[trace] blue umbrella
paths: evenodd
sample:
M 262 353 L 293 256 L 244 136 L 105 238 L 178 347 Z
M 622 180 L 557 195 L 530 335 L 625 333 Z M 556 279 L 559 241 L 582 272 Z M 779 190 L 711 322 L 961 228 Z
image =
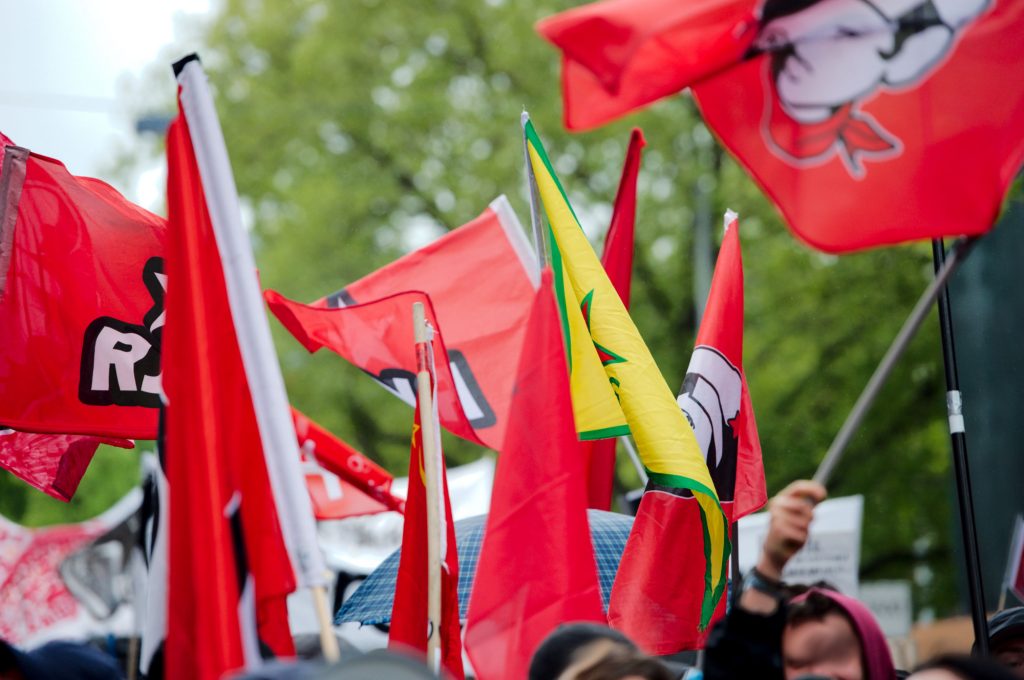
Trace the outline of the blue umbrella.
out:
M 398 567 L 400 550 L 394 550 L 363 582 L 349 599 L 345 601 L 335 618 L 335 623 L 357 622 L 367 625 L 390 623 Z M 587 514 L 597 563 L 599 583 L 604 606 L 607 610 L 612 585 L 633 521 L 633 516 L 590 509 Z M 459 559 L 459 577 L 458 592 L 461 619 L 466 619 L 473 581 L 487 516 L 481 515 L 454 522 Z

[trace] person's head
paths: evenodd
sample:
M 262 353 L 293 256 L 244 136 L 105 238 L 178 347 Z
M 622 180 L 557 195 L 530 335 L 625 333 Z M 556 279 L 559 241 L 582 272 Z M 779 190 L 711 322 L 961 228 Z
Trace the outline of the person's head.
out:
M 989 639 L 990 655 L 1000 663 L 1009 669 L 1019 678 L 1024 678 L 1024 607 L 1015 607 L 1000 611 L 989 620 Z
M 949 655 L 939 657 L 919 666 L 910 677 L 914 680 L 1013 680 L 1017 676 L 994 660 L 964 655 Z
M 782 643 L 782 652 L 785 677 L 789 680 L 809 675 L 818 675 L 843 680 L 892 680 L 895 676 L 894 666 L 883 633 L 868 608 L 858 601 L 835 592 L 814 588 L 790 602 Z
M 592 668 L 608 657 L 624 651 L 633 652 L 637 650 L 635 644 L 622 634 L 606 626 L 582 622 L 562 625 L 557 628 L 543 640 L 534 653 L 529 666 L 528 680 L 557 680 L 569 672 L 569 677 L 578 677 L 574 674 Z
M 645 656 L 641 652 L 633 650 L 622 650 L 609 654 L 595 664 L 576 673 L 570 671 L 572 680 L 674 680 L 673 676 L 664 664 L 655 659 Z

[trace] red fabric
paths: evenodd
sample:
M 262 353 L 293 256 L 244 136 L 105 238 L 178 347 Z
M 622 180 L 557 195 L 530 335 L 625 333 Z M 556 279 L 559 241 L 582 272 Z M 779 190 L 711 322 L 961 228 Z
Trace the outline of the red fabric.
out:
M 405 501 L 391 493 L 393 476 L 374 462 L 293 407 L 292 415 L 302 456 L 306 479 L 316 518 L 320 520 L 335 519 L 392 510 L 404 513 Z
M 476 443 L 481 443 L 460 404 L 449 362 L 445 339 L 447 330 L 442 328 L 433 308 L 431 299 L 421 292 L 406 292 L 365 303 L 339 308 L 306 305 L 289 300 L 275 291 L 267 290 L 264 296 L 271 310 L 292 335 L 311 353 L 325 346 L 373 375 L 382 376 L 398 390 L 404 389 L 415 395 L 416 354 L 413 341 L 412 306 L 414 302 L 424 302 L 428 321 L 439 333 L 435 343 L 437 350 L 438 407 L 442 425 L 455 434 Z M 495 340 L 495 346 L 504 344 Z
M 389 634 L 389 648 L 412 651 L 425 655 L 427 648 L 428 616 L 428 534 L 423 442 L 419 408 L 416 408 L 411 442 L 407 507 Z M 459 568 L 456 539 L 447 482 L 446 470 L 442 453 L 440 469 L 442 476 L 444 497 L 446 548 L 441 577 L 442 585 L 440 640 L 442 666 L 454 677 L 460 679 L 465 678 L 462 661 L 461 629 L 457 588 Z
M 429 244 L 350 284 L 337 294 L 313 303 L 317 306 L 334 305 L 340 297 L 347 304 L 365 303 L 406 291 L 422 291 L 431 298 L 451 364 L 457 368 L 467 389 L 462 405 L 473 434 L 463 432 L 450 411 L 442 408 L 442 425 L 454 433 L 498 450 L 504 439 L 515 369 L 534 288 L 520 257 L 533 257 L 520 250 L 506 231 L 519 230 L 518 243 L 528 249 L 518 224 L 503 223 L 495 209 L 489 208 L 478 217 Z M 414 364 L 382 363 L 376 360 L 364 362 L 365 347 L 357 345 L 348 353 L 334 347 L 330 348 L 377 377 L 385 370 L 393 377 L 399 371 L 415 371 Z M 453 384 L 447 381 L 439 364 L 440 398 L 447 399 Z M 414 388 L 403 397 L 411 405 L 414 401 Z M 407 338 L 401 337 L 402 347 L 412 347 Z
M 743 267 L 738 220 L 733 220 L 729 226 L 719 252 L 707 302 L 695 346 L 710 348 L 722 355 L 739 374 L 741 385 L 739 413 L 730 421 L 735 437 L 735 483 L 729 488 L 723 488 L 713 469 L 712 473 L 723 506 L 731 500 L 731 508 L 725 508 L 730 521 L 734 522 L 762 507 L 768 501 L 762 455 L 754 412 L 742 363 L 744 316 Z
M 506 441 L 498 459 L 492 499 L 468 613 L 465 645 L 480 680 L 520 679 L 527 677 L 528 662 L 539 643 L 559 624 L 574 621 L 605 622 L 586 512 L 587 501 L 583 462 L 578 455 L 561 326 L 552 291 L 550 270 L 545 271 L 528 321 L 525 348 L 520 359 Z
M 562 51 L 562 81 L 565 127 L 571 130 L 584 130 L 602 125 L 657 100 L 677 93 L 693 82 L 730 66 L 741 58 L 756 34 L 756 0 L 606 0 L 578 7 L 547 18 L 537 24 L 538 32 Z
M 1011 1 L 942 4 L 931 17 L 892 17 L 898 6 L 873 6 L 869 3 L 832 3 L 833 11 L 818 2 L 797 12 L 778 1 L 728 0 L 680 3 L 669 0 L 606 0 L 555 16 L 539 24 L 541 33 L 562 49 L 566 126 L 572 129 L 596 126 L 691 85 L 707 123 L 773 200 L 795 233 L 814 248 L 838 253 L 920 239 L 987 232 L 993 225 L 1008 188 L 1024 160 L 1024 95 L 1018 66 L 1024 54 L 1024 44 L 1016 38 L 1024 16 L 1024 4 Z M 755 10 L 765 12 L 779 10 L 762 26 L 755 18 Z M 832 46 L 822 43 L 820 35 L 840 36 Z M 771 40 L 782 36 L 782 48 Z
M 641 130 L 635 127 L 631 134 L 609 229 L 606 237 L 602 258 L 603 267 L 627 309 L 629 309 L 634 245 L 634 232 L 636 209 L 636 190 L 642 150 L 646 143 Z M 616 438 L 592 441 L 581 441 L 579 445 L 584 460 L 588 461 L 588 507 L 610 511 L 615 474 Z
M 243 631 L 254 628 L 253 613 L 261 621 L 260 638 L 279 654 L 294 653 L 286 621 L 280 620 L 285 596 L 296 587 L 278 522 L 248 384 L 236 337 L 222 266 L 186 121 L 181 114 L 171 125 L 167 140 L 169 237 L 166 341 L 163 347 L 163 383 L 167 398 L 164 453 L 170 495 L 169 581 L 166 662 L 167 677 L 215 678 L 244 665 Z M 254 587 L 257 612 L 247 612 L 240 602 L 241 590 Z
M 719 253 L 707 303 L 679 401 L 703 450 L 725 514 L 731 523 L 761 507 L 767 499 L 761 450 L 752 406 L 742 370 L 743 307 L 743 277 L 738 220 L 731 221 Z M 699 505 L 693 497 L 655 488 L 643 494 L 633 533 L 648 537 L 648 544 L 627 545 L 611 594 L 609 621 L 649 653 L 664 654 L 702 647 L 715 621 L 724 616 L 726 598 L 722 598 L 707 629 L 700 630 L 700 613 L 705 584 L 705 560 L 692 558 L 669 560 L 653 546 L 703 546 L 703 524 Z
M 27 483 L 53 497 L 66 502 L 72 498 L 98 446 L 104 444 L 129 449 L 134 448 L 133 442 L 124 439 L 70 435 L 54 435 L 27 433 L 0 429 L 0 465 Z
M 772 82 L 770 57 L 759 56 L 693 88 L 705 119 L 776 204 L 795 233 L 812 246 L 830 252 L 842 252 L 918 239 L 987 232 L 994 224 L 1004 196 L 1024 157 L 1024 89 L 1011 84 L 1021 84 L 1019 65 L 1024 55 L 1024 44 L 1017 39 L 1024 16 L 1024 3 L 1003 0 L 958 32 L 939 59 L 910 84 L 893 87 L 882 84 L 840 105 L 828 120 L 817 125 L 801 124 L 779 109 L 777 89 Z M 830 126 L 834 132 L 817 140 L 799 156 L 791 153 L 795 140 L 808 138 L 808 128 L 820 134 Z
M 60 563 L 72 553 L 110 529 L 114 525 L 99 518 L 80 523 L 32 529 L 20 526 L 0 517 L 0 586 L 0 638 L 15 644 L 27 643 L 50 627 L 77 617 L 81 612 L 79 603 L 65 585 L 59 573 Z
M 663 655 L 702 648 L 714 624 L 725 614 L 727 597 L 721 596 L 710 625 L 701 631 L 699 623 L 704 591 L 705 561 L 702 548 L 705 542 L 699 504 L 691 495 L 683 496 L 678 493 L 649 486 L 643 495 L 611 592 L 608 614 L 609 625 L 625 634 L 648 654 Z
M 72 176 L 59 161 L 7 146 L 2 184 L 6 191 L 0 198 L 0 337 L 4 338 L 0 361 L 0 422 L 19 431 L 84 434 L 111 437 L 155 439 L 157 426 L 160 327 L 163 301 L 162 272 L 166 221 L 128 202 L 116 190 L 99 180 Z

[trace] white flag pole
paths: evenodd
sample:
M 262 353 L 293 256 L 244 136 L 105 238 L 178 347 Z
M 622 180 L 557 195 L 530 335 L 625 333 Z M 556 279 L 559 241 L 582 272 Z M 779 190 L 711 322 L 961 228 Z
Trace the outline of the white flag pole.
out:
M 312 590 L 320 618 L 324 657 L 330 661 L 338 660 L 339 652 L 327 612 L 326 592 L 327 572 L 317 541 L 313 511 L 300 468 L 301 462 L 283 379 L 271 337 L 251 247 L 242 222 L 237 192 L 224 139 L 205 73 L 196 55 L 191 55 L 173 65 L 181 89 L 180 100 L 190 134 L 222 263 L 231 311 L 264 451 L 270 483 L 283 535 L 298 585 Z
M 436 672 L 440 670 L 441 582 L 441 568 L 440 555 L 441 549 L 440 496 L 439 492 L 440 478 L 437 441 L 438 433 L 435 415 L 428 345 L 429 339 L 423 303 L 417 302 L 413 304 L 413 317 L 417 359 L 417 384 L 426 495 L 427 540 L 428 558 L 428 628 L 427 653 L 428 665 Z

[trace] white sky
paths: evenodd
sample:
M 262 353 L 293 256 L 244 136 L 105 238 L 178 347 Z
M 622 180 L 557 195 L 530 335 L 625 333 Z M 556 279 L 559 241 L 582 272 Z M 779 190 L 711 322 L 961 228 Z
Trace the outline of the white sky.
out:
M 125 98 L 127 83 L 139 80 L 147 66 L 167 54 L 182 56 L 198 48 L 186 38 L 188 25 L 209 12 L 214 0 L 0 0 L 5 29 L 0 45 L 0 129 L 17 144 L 63 161 L 74 174 L 95 176 L 111 181 L 102 174 L 110 168 L 114 150 L 128 148 L 137 140 L 132 112 Z M 131 198 L 152 208 L 155 186 L 162 183 L 160 170 L 154 168 L 136 179 L 132 186 L 117 186 Z M 174 87 L 168 61 L 166 85 Z

